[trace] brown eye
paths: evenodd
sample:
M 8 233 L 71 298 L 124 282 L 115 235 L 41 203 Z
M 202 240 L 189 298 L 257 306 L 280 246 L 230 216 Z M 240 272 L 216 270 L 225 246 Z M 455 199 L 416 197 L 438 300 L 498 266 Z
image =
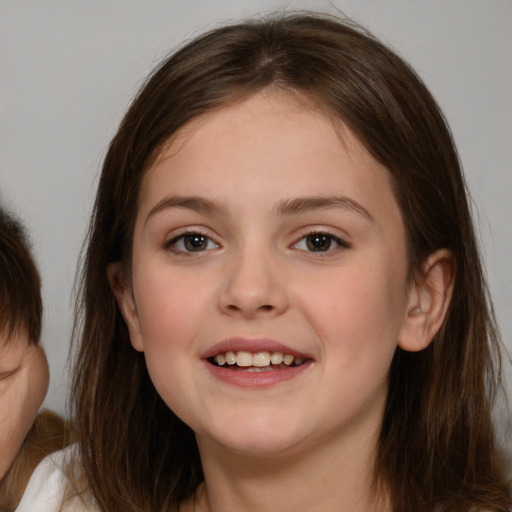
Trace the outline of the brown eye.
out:
M 184 245 L 187 251 L 200 251 L 206 249 L 208 242 L 207 237 L 197 234 L 191 234 L 193 235 L 188 235 L 184 237 Z
M 218 245 L 208 237 L 200 233 L 185 233 L 171 240 L 166 246 L 176 252 L 185 252 L 183 253 L 198 252 L 218 248 Z
M 323 232 L 314 232 L 305 236 L 294 244 L 294 248 L 308 252 L 317 252 L 315 253 L 329 252 L 341 248 L 348 248 L 349 246 L 345 241 L 331 234 Z
M 306 237 L 306 244 L 309 250 L 317 252 L 324 251 L 328 251 L 331 247 L 333 241 L 332 237 L 329 236 L 323 233 L 314 233 Z

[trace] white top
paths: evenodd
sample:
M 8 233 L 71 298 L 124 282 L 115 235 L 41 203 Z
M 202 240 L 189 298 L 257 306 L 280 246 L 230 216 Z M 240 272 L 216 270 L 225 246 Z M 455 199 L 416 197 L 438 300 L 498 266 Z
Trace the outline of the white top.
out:
M 15 512 L 99 512 L 99 509 L 90 503 L 86 504 L 79 496 L 74 495 L 72 486 L 66 475 L 65 469 L 71 457 L 76 457 L 76 449 L 74 445 L 47 456 L 37 467 L 31 477 L 24 494 Z M 71 498 L 65 499 L 71 494 Z

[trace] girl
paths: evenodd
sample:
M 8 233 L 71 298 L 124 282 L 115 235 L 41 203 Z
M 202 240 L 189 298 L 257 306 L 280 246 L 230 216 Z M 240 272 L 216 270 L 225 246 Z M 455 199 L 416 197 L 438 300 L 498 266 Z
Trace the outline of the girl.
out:
M 76 331 L 81 336 L 75 367 L 73 392 L 79 453 L 71 454 L 68 471 L 74 471 L 74 489 L 89 510 L 109 511 L 434 511 L 508 511 L 512 503 L 493 438 L 491 403 L 499 381 L 498 335 L 488 299 L 457 154 L 442 114 L 427 89 L 407 64 L 358 26 L 326 16 L 302 14 L 273 17 L 220 28 L 198 38 L 170 57 L 150 77 L 131 106 L 109 148 L 98 189 L 83 270 L 83 285 Z M 77 495 L 63 509 L 72 511 Z

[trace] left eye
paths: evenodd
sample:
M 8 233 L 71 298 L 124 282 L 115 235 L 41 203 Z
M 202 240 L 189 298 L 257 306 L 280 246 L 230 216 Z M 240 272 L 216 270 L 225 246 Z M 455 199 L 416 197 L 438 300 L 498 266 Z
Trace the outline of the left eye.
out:
M 199 233 L 186 233 L 175 238 L 168 243 L 167 246 L 178 252 L 199 252 L 218 248 L 218 245 L 208 237 Z
M 321 232 L 316 233 L 311 233 L 305 236 L 296 243 L 294 245 L 295 248 L 310 252 L 327 252 L 342 246 L 347 248 L 347 244 L 342 240 L 332 235 Z

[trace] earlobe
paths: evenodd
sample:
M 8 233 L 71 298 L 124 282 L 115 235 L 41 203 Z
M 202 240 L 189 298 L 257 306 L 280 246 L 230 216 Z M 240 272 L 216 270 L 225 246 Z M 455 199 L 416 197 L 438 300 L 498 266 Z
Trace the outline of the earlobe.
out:
M 138 351 L 142 352 L 144 348 L 140 331 L 140 324 L 132 289 L 125 274 L 124 267 L 120 262 L 116 262 L 109 265 L 107 269 L 107 275 L 111 289 L 115 297 L 124 320 L 129 332 L 132 346 Z
M 404 321 L 399 335 L 398 346 L 407 351 L 420 351 L 428 346 L 443 324 L 452 296 L 455 268 L 452 252 L 446 249 L 442 249 L 430 255 L 426 260 L 423 266 L 421 275 L 411 284 Z

